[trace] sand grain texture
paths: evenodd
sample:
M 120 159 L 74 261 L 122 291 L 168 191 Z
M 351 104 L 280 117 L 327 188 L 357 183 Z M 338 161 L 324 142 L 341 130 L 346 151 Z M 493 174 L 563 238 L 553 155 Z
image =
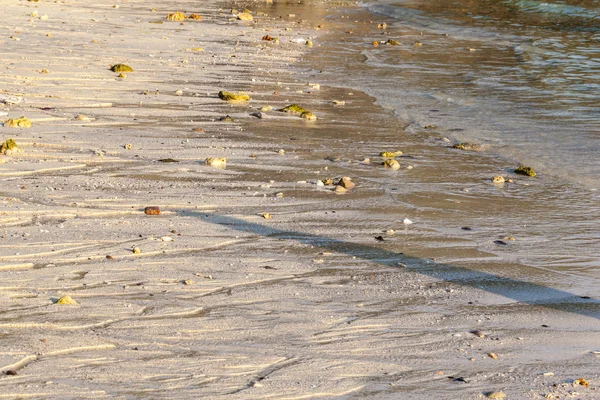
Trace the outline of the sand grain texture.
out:
M 0 127 L 0 140 L 14 138 L 22 152 L 3 157 L 0 171 L 0 398 L 181 398 L 268 399 L 339 398 L 478 398 L 491 389 L 519 398 L 539 398 L 556 382 L 564 392 L 574 388 L 570 380 L 584 376 L 591 386 L 577 388 L 583 399 L 598 395 L 598 357 L 589 351 L 600 350 L 598 301 L 583 300 L 560 285 L 560 276 L 543 277 L 538 270 L 524 268 L 531 281 L 521 281 L 508 260 L 493 256 L 470 238 L 448 238 L 429 229 L 403 226 L 402 219 L 414 216 L 405 202 L 386 209 L 398 173 L 359 161 L 392 146 L 403 125 L 361 92 L 348 97 L 346 89 L 309 86 L 318 76 L 294 76 L 289 67 L 306 52 L 305 39 L 319 35 L 315 28 L 329 12 L 323 5 L 263 5 L 268 16 L 254 14 L 253 22 L 236 20 L 228 7 L 210 1 L 149 3 L 135 0 L 115 3 L 74 1 L 63 3 L 2 1 L 0 94 L 24 98 L 19 104 L 0 104 L 10 118 L 26 115 L 34 125 L 25 131 Z M 299 102 L 320 116 L 313 122 L 274 111 L 264 121 L 251 115 L 265 105 L 278 109 Z M 406 193 L 407 201 L 422 200 L 419 219 L 434 219 L 443 214 L 434 204 L 458 193 L 431 198 L 415 191 Z M 356 186 L 340 197 L 316 180 L 350 177 Z M 217 98 L 220 90 L 250 93 L 252 101 L 233 105 Z M 201 21 L 167 22 L 165 16 L 178 10 L 203 16 Z M 209 157 L 227 158 L 227 169 L 215 169 L 203 163 Z M 134 70 L 122 79 L 109 68 L 120 62 Z M 372 238 L 393 227 L 397 234 L 379 243 Z M 279 44 L 261 42 L 268 28 Z M 54 304 L 66 294 L 78 304 Z M 377 125 L 382 136 L 365 142 Z M 468 333 L 475 329 L 487 331 L 484 339 Z M 146 215 L 145 208 L 160 207 L 160 214 Z M 421 176 L 404 179 L 415 188 Z M 346 101 L 344 108 L 330 103 L 333 98 Z M 434 161 L 416 160 L 426 169 Z M 490 351 L 500 355 L 495 361 L 486 356 Z M 236 122 L 219 121 L 227 114 Z M 465 384 L 447 377 L 465 377 Z

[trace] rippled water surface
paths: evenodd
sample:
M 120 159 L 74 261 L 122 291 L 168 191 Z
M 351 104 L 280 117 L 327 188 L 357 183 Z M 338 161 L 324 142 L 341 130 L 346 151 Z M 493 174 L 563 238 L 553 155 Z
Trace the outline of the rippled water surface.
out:
M 497 152 L 511 159 L 532 165 L 548 174 L 575 181 L 588 188 L 597 189 L 600 181 L 600 102 L 598 96 L 600 85 L 600 5 L 599 1 L 562 1 L 508 0 L 504 1 L 464 0 L 449 2 L 426 0 L 363 1 L 362 6 L 380 16 L 389 25 L 380 41 L 394 36 L 401 44 L 391 51 L 387 46 L 363 51 L 367 65 L 375 70 L 374 75 L 389 79 L 371 79 L 361 84 L 383 104 L 393 107 L 400 116 L 418 125 L 429 125 L 440 119 L 429 110 L 436 109 L 449 113 L 446 129 L 454 129 L 454 138 L 493 144 Z

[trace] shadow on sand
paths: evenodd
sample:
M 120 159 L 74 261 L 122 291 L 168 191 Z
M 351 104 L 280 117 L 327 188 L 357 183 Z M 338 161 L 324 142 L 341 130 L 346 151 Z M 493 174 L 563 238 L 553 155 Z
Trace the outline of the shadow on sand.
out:
M 490 292 L 519 302 L 577 314 L 593 318 L 600 319 L 600 303 L 598 299 L 579 296 L 565 291 L 537 284 L 510 278 L 490 273 L 447 264 L 433 263 L 423 259 L 409 256 L 402 253 L 390 251 L 379 247 L 360 244 L 298 232 L 281 230 L 223 215 L 192 212 L 185 214 L 197 217 L 206 222 L 223 226 L 247 233 L 253 233 L 262 237 L 282 240 L 294 240 L 300 243 L 310 245 L 327 251 L 340 253 L 388 266 L 397 267 L 399 263 L 405 264 L 411 271 L 445 281 Z

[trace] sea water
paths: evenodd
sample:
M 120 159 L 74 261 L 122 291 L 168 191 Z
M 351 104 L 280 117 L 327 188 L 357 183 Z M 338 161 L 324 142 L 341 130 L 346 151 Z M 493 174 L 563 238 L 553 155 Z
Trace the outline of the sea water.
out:
M 600 154 L 600 1 L 470 0 L 445 1 L 427 0 L 371 0 L 360 2 L 358 10 L 347 9 L 348 32 L 330 40 L 328 53 L 309 56 L 324 68 L 315 76 L 327 84 L 364 91 L 375 98 L 377 104 L 387 108 L 406 124 L 405 132 L 410 135 L 429 130 L 434 131 L 452 142 L 474 142 L 484 146 L 486 155 L 504 161 L 504 175 L 520 165 L 532 166 L 539 174 L 534 189 L 527 188 L 529 178 L 521 178 L 522 188 L 487 197 L 484 191 L 476 188 L 464 197 L 469 202 L 476 196 L 481 202 L 497 202 L 499 196 L 506 196 L 506 206 L 519 197 L 532 195 L 529 209 L 502 208 L 502 200 L 497 211 L 473 221 L 499 232 L 512 230 L 520 235 L 514 250 L 497 252 L 493 244 L 479 247 L 503 258 L 544 270 L 576 275 L 588 280 L 588 289 L 593 291 L 600 278 Z M 439 229 L 440 236 L 451 236 L 455 234 L 451 229 L 444 231 L 454 221 L 430 220 L 431 229 Z M 426 198 L 427 194 L 411 195 L 404 192 L 403 203 L 417 199 L 413 206 L 422 209 L 417 200 Z M 440 182 L 447 178 L 447 185 L 439 184 L 437 189 L 452 188 L 456 176 L 445 176 L 440 170 Z M 452 162 L 462 163 L 460 153 L 454 150 Z M 383 44 L 389 39 L 397 40 L 397 46 Z M 387 26 L 377 29 L 376 24 L 385 22 Z M 361 21 L 369 27 L 360 31 Z
M 541 172 L 577 182 L 590 189 L 600 189 L 600 2 L 596 0 L 572 1 L 500 0 L 469 0 L 447 1 L 425 0 L 389 0 L 362 2 L 362 6 L 380 16 L 398 35 L 395 39 L 400 42 L 401 51 L 391 52 L 386 49 L 364 51 L 365 64 L 374 69 L 374 76 L 384 79 L 372 79 L 363 87 L 382 104 L 393 108 L 399 116 L 416 125 L 432 124 L 437 118 L 429 110 L 440 109 L 452 116 L 444 121 L 445 128 L 452 130 L 454 139 L 493 145 L 494 151 L 510 159 L 532 166 Z

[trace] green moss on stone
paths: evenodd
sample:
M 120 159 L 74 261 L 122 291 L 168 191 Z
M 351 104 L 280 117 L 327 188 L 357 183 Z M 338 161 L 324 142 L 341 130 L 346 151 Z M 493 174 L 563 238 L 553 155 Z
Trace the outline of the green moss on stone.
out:
M 532 168 L 521 165 L 515 171 L 515 173 L 525 175 L 532 177 L 534 177 L 537 175 L 536 174 Z
M 112 70 L 110 71 L 122 73 L 123 72 L 133 72 L 133 69 L 129 66 L 125 64 L 119 64 L 121 63 L 113 65 L 110 69 Z

